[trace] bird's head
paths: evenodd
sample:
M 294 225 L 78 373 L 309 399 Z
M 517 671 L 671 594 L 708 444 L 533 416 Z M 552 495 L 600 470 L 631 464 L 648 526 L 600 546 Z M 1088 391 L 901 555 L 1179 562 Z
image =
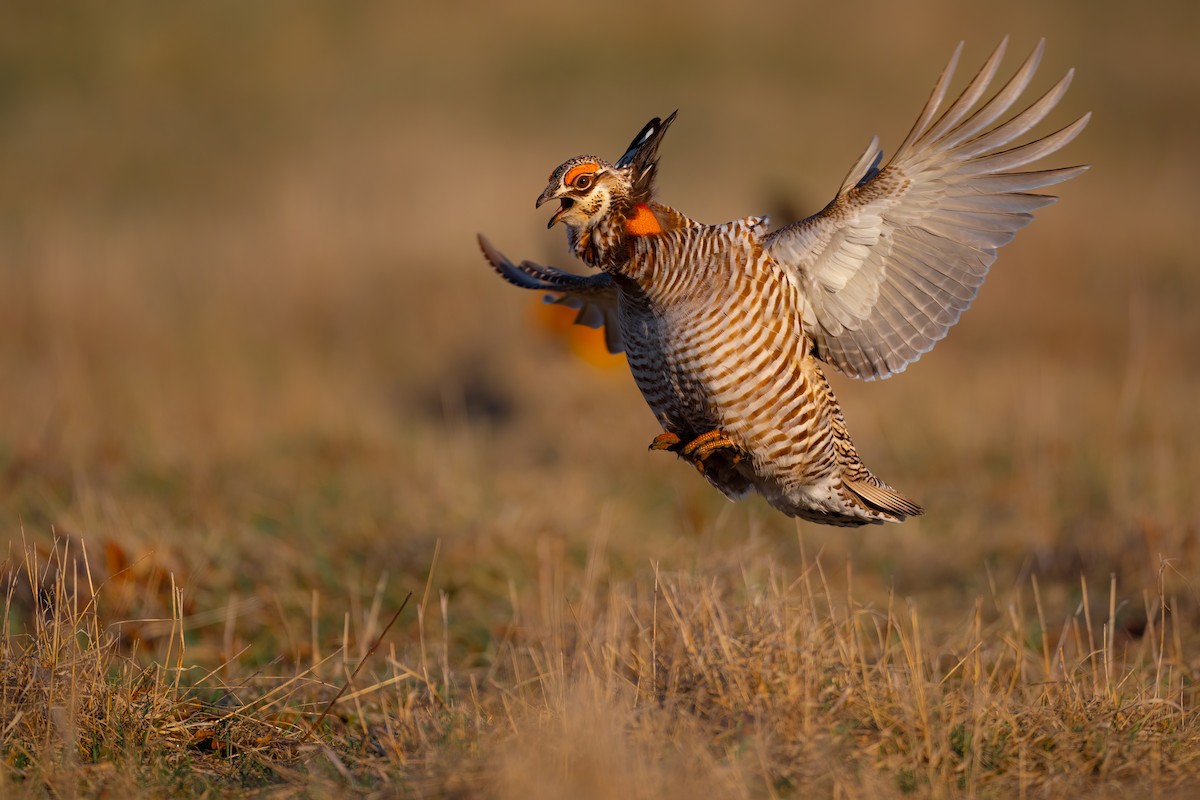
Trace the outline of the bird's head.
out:
M 558 167 L 551 175 L 547 186 L 536 202 L 538 207 L 551 200 L 560 200 L 560 206 L 549 220 L 548 229 L 561 220 L 570 227 L 580 229 L 591 229 L 616 206 L 625 202 L 629 196 L 630 182 L 627 170 L 617 168 L 596 156 L 585 155 L 572 158 Z
M 548 229 L 560 220 L 573 229 L 586 230 L 594 227 L 614 211 L 625 212 L 635 204 L 649 202 L 657 160 L 657 148 L 662 136 L 675 117 L 674 112 L 664 121 L 654 117 L 636 136 L 623 156 L 614 164 L 592 155 L 577 156 L 563 163 L 551 175 L 547 186 L 537 200 L 537 207 L 553 200 L 560 200 L 560 206 L 549 220 Z

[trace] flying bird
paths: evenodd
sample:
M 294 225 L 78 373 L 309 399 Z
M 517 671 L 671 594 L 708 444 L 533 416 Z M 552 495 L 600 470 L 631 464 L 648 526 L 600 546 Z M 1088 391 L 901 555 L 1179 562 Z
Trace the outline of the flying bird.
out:
M 756 491 L 786 515 L 843 527 L 902 520 L 924 510 L 875 476 L 862 463 L 822 367 L 826 366 L 867 381 L 897 374 L 933 347 L 971 304 L 1000 248 L 1032 220 L 1032 212 L 1058 199 L 1035 191 L 1074 178 L 1087 167 L 1028 168 L 1071 142 L 1088 123 L 1090 113 L 1056 131 L 1016 145 L 1056 107 L 1072 81 L 1073 69 L 1030 105 L 1014 112 L 1042 59 L 1044 39 L 1006 82 L 987 99 L 1007 46 L 1004 39 L 958 97 L 942 110 L 963 47 L 960 42 L 909 134 L 885 165 L 877 136 L 870 142 L 824 210 L 771 232 L 767 218 L 753 216 L 713 226 L 696 222 L 653 196 L 660 143 L 676 116 L 650 120 L 615 164 L 593 155 L 574 156 L 554 170 L 536 204 L 558 203 L 547 226 L 564 223 L 571 252 L 598 273 L 582 276 L 527 261 L 512 263 L 480 235 L 482 253 L 501 276 L 517 287 L 548 292 L 547 300 L 579 309 L 576 323 L 603 328 L 609 351 L 624 352 L 636 383 L 663 428 L 649 449 L 675 452 L 732 500 Z

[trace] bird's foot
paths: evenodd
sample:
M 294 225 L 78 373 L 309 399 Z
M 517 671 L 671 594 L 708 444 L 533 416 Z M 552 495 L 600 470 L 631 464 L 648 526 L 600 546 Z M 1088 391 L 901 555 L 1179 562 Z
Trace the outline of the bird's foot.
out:
M 691 463 L 701 472 L 705 472 L 705 462 L 715 453 L 721 450 L 730 449 L 734 451 L 730 463 L 735 464 L 742 460 L 742 453 L 735 443 L 720 429 L 713 429 L 685 443 L 676 434 L 668 432 L 657 435 L 649 446 L 649 450 L 664 450 L 677 453 L 680 457 Z
M 656 436 L 647 449 L 654 451 L 660 451 L 664 450 L 674 452 L 678 452 L 681 446 L 681 439 L 674 433 L 665 432 Z

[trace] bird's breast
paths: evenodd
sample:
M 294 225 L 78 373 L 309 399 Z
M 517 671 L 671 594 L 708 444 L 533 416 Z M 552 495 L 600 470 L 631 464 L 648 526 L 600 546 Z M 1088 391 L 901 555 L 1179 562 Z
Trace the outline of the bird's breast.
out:
M 638 291 L 623 296 L 621 321 L 627 356 L 636 382 L 665 429 L 690 437 L 719 426 L 750 453 L 762 453 L 764 460 L 777 456 L 776 450 L 792 448 L 800 426 L 811 423 L 817 413 L 804 363 L 807 349 L 800 321 L 798 297 L 792 284 L 749 236 L 743 241 L 732 235 L 713 235 L 713 229 L 704 229 L 705 235 L 677 235 L 650 253 Z

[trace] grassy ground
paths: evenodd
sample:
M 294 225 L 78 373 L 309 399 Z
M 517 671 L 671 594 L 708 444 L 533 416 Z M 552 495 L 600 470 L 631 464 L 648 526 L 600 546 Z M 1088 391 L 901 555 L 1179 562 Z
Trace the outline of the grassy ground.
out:
M 0 795 L 18 797 L 179 795 L 601 797 L 1187 796 L 1200 774 L 1200 500 L 1200 437 L 1193 424 L 1200 387 L 1200 276 L 1195 257 L 1200 14 L 1174 2 L 1138 16 L 1118 3 L 1012 4 L 990 11 L 930 0 L 917 9 L 879 2 L 801 14 L 786 3 L 737 14 L 714 2 L 681 12 L 629 4 L 483 8 L 219 2 L 185 10 L 153 3 L 5 9 L 0 34 L 0 529 L 7 541 L 0 685 Z M 732 506 L 671 457 L 644 451 L 657 429 L 623 369 L 548 325 L 534 301 L 491 277 L 473 245 L 478 229 L 511 254 L 567 265 L 560 237 L 531 206 L 550 168 L 582 150 L 613 156 L 648 117 L 682 108 L 663 155 L 662 196 L 702 220 L 822 205 L 873 132 L 895 148 L 957 39 L 975 62 L 1007 31 L 1020 52 L 1044 34 L 1050 41 L 1042 87 L 1071 65 L 1080 70 L 1059 122 L 1090 108 L 1096 118 L 1063 159 L 1096 165 L 1003 254 L 974 309 L 933 353 L 898 379 L 875 385 L 833 378 L 866 463 L 929 511 L 904 525 L 850 532 L 793 524 L 756 500 Z

